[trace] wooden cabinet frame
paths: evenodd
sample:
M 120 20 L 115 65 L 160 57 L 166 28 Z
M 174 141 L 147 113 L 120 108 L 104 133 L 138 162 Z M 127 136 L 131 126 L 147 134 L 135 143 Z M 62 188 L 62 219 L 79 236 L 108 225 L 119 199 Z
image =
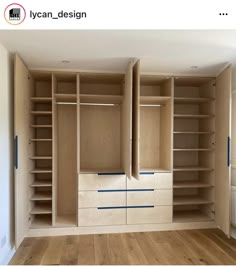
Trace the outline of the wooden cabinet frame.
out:
M 204 150 L 204 143 L 208 141 L 202 138 L 202 144 L 190 151 L 186 147 L 174 146 L 174 134 L 181 135 L 181 131 L 174 128 L 174 119 L 206 119 L 203 102 L 207 96 L 192 99 L 184 97 L 175 99 L 174 95 L 175 77 L 169 77 L 154 75 L 145 75 L 140 73 L 140 60 L 132 60 L 124 74 L 71 72 L 29 71 L 18 55 L 15 56 L 15 94 L 14 98 L 15 110 L 14 114 L 15 128 L 15 215 L 16 247 L 18 247 L 25 236 L 56 234 L 114 232 L 121 231 L 125 232 L 168 229 L 205 228 L 217 225 L 228 235 L 230 226 L 230 169 L 229 164 L 230 146 L 228 142 L 230 138 L 231 74 L 231 66 L 227 67 L 216 79 L 215 86 L 216 93 L 215 108 L 215 139 L 214 184 L 210 182 L 205 191 L 212 191 L 209 187 L 213 184 L 215 188 L 210 198 L 214 198 L 214 204 L 215 218 L 210 221 L 200 221 L 193 223 L 190 217 L 184 217 L 181 221 L 164 224 L 127 224 L 127 214 L 125 224 L 118 225 L 83 227 L 78 227 L 80 218 L 78 201 L 80 188 L 79 176 L 89 174 L 114 174 L 114 167 L 103 167 L 98 166 L 96 171 L 96 164 L 86 172 L 84 168 L 85 162 L 84 147 L 92 148 L 88 143 L 83 146 L 80 141 L 85 139 L 84 128 L 90 129 L 90 124 L 85 125 L 85 120 L 95 121 L 90 112 L 86 113 L 88 109 L 84 108 L 84 103 L 99 103 L 119 105 L 119 111 L 108 117 L 103 126 L 107 127 L 107 143 L 114 140 L 117 133 L 108 126 L 115 123 L 119 131 L 117 142 L 119 149 L 110 156 L 119 156 L 119 174 L 125 174 L 131 181 L 135 178 L 136 182 L 142 182 L 142 172 L 155 173 L 179 171 L 174 165 L 175 157 L 174 153 L 203 152 L 210 152 Z M 66 189 L 66 182 L 62 186 L 59 179 L 63 160 L 73 161 L 73 186 L 76 192 L 73 197 L 66 192 L 69 198 L 74 199 L 74 219 L 72 223 L 68 222 L 61 224 L 58 220 L 58 205 L 63 204 L 58 201 L 60 194 L 60 189 Z M 192 105 L 200 102 L 203 107 L 198 114 L 174 114 L 174 103 L 181 103 L 185 105 L 187 100 Z M 174 180 L 172 187 L 168 191 L 179 189 L 183 191 L 194 191 L 203 182 L 191 184 Z M 159 140 L 152 146 L 153 150 L 148 150 L 149 142 L 143 142 L 141 138 L 146 135 L 152 137 L 159 127 L 166 130 L 160 131 Z M 46 226 L 29 230 L 35 215 L 49 217 Z M 34 91 L 38 80 L 46 81 L 51 87 L 45 95 L 36 95 Z M 36 141 L 50 142 L 46 146 L 51 147 L 52 154 L 46 153 L 42 155 L 40 149 L 35 153 Z M 162 110 L 158 112 L 146 111 L 140 114 L 141 105 L 156 105 L 161 105 Z M 153 125 L 147 121 L 153 113 L 154 121 L 153 132 L 143 133 L 142 126 Z M 144 166 L 149 161 L 141 156 L 157 153 L 161 155 L 161 159 L 150 158 L 150 165 Z M 62 138 L 58 128 L 65 131 L 64 136 L 71 137 L 66 145 L 60 145 Z M 72 112 L 66 116 L 61 116 L 63 108 L 74 112 L 73 123 L 69 122 L 72 116 Z M 36 165 L 49 166 L 52 159 L 52 169 L 35 169 Z M 41 198 L 35 199 L 34 191 L 43 191 Z M 34 130 L 42 130 L 43 127 L 49 133 L 42 133 L 35 135 Z M 36 207 L 36 212 L 32 211 L 32 199 L 37 200 Z M 73 86 L 69 88 L 62 80 L 73 81 Z M 72 124 L 74 132 L 73 136 L 66 131 Z M 65 158 L 61 159 L 59 151 L 65 148 Z M 102 79 L 106 79 L 105 86 L 96 85 L 97 79 L 99 85 Z M 186 203 L 173 201 L 174 206 Z M 102 156 L 100 144 L 98 154 L 93 156 Z M 166 215 L 170 218 L 171 204 Z M 74 146 L 69 142 L 78 139 Z M 155 215 L 147 212 L 154 221 Z M 34 116 L 45 117 L 32 120 Z M 143 151 L 143 145 L 147 145 L 147 150 Z M 70 157 L 73 148 L 75 156 Z M 126 187 L 121 189 L 126 191 L 128 182 L 126 180 Z M 57 87 L 58 82 L 62 82 L 60 88 Z M 71 107 L 63 107 L 63 102 Z M 104 145 L 104 152 L 109 151 Z M 99 161 L 96 157 L 93 163 Z M 187 198 L 187 204 L 192 204 Z M 98 117 L 97 122 L 103 120 Z M 83 212 L 91 215 L 87 210 Z M 147 86 L 146 93 L 143 87 Z M 194 131 L 187 134 L 196 134 Z M 206 169 L 197 169 L 198 172 Z M 40 203 L 43 199 L 42 209 Z M 101 223 L 106 225 L 106 220 Z M 58 103 L 62 104 L 58 109 Z M 204 131 L 197 134 L 205 134 Z M 109 158 L 108 154 L 103 158 Z M 92 137 L 91 141 L 97 140 Z

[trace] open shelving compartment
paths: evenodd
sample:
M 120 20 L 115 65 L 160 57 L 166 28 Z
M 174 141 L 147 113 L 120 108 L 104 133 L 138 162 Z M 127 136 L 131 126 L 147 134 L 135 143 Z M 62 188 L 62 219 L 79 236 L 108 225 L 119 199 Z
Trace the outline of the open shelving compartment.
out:
M 215 200 L 214 196 L 215 190 L 215 134 L 215 79 L 209 78 L 183 77 L 175 79 L 174 96 L 174 140 L 173 149 L 174 167 L 173 186 L 174 190 L 173 201 L 174 208 L 173 218 L 174 222 L 197 222 L 214 220 L 214 204 Z
M 56 227 L 66 227 L 77 226 L 77 173 L 77 114 L 78 110 L 77 99 L 77 73 L 55 73 L 53 76 L 53 149 L 54 158 L 53 165 L 54 195 L 55 200 L 54 205 L 54 214 L 53 225 Z
M 140 97 L 139 101 L 140 115 L 140 172 L 150 172 L 171 171 L 171 143 L 172 121 L 172 79 L 160 76 L 145 75 L 141 75 L 140 82 Z
M 30 188 L 31 192 L 30 197 L 30 206 L 31 228 L 46 227 L 52 226 L 52 200 L 53 202 L 52 193 L 52 75 L 48 73 L 32 72 L 32 88 L 30 102 L 31 100 L 30 124 L 31 134 L 30 138 L 31 148 L 29 159 L 31 163 L 30 178 Z
M 125 74 L 102 74 L 80 73 L 80 94 L 79 98 L 80 104 L 80 173 L 124 173 L 126 153 L 125 144 L 125 123 L 128 118 L 127 99 L 124 95 L 125 85 Z

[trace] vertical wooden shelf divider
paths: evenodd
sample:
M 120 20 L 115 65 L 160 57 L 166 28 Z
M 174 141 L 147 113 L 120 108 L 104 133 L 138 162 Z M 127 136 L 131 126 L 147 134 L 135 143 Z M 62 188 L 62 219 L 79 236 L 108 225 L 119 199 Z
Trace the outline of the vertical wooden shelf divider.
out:
M 80 165 L 80 77 L 78 73 L 76 76 L 76 83 L 77 101 L 77 227 L 79 224 L 79 199 L 78 195 L 79 191 L 79 183 Z

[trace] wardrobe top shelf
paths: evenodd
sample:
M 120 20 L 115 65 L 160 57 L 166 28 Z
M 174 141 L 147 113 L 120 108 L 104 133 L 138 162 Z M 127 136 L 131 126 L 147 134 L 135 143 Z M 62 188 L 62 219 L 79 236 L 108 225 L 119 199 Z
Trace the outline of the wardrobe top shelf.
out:
M 169 100 L 172 98 L 168 96 L 140 96 L 140 104 L 164 104 Z
M 91 103 L 108 104 L 118 104 L 122 103 L 123 96 L 121 95 L 100 95 L 84 94 L 80 94 L 80 102 L 83 103 Z
M 215 100 L 215 98 L 211 98 L 195 97 L 175 97 L 174 100 L 175 103 L 187 103 L 185 104 L 189 103 L 191 104 L 194 103 L 202 103 Z

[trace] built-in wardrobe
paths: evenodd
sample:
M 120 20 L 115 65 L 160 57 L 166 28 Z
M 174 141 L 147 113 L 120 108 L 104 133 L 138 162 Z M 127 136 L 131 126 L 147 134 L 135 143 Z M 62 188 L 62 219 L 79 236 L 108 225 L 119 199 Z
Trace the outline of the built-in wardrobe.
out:
M 15 107 L 14 115 L 15 125 L 15 215 L 16 247 L 27 236 L 35 236 L 127 232 L 169 230 L 219 227 L 229 236 L 230 224 L 230 133 L 231 77 L 231 66 L 226 67 L 217 77 L 155 75 L 140 72 L 140 60 L 131 60 L 126 70 L 122 73 L 86 71 L 69 71 L 29 70 L 17 54 L 15 60 L 15 93 L 14 97 Z

